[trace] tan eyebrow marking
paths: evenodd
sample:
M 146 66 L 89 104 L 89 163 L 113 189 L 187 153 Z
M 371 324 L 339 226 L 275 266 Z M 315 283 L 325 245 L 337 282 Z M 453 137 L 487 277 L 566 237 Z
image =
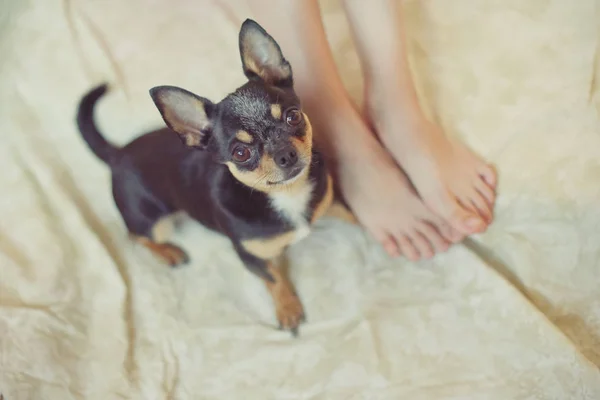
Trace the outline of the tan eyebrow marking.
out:
M 272 104 L 271 107 L 271 114 L 275 119 L 280 120 L 281 118 L 282 113 L 281 106 L 278 104 Z
M 236 138 L 240 141 L 248 144 L 252 143 L 254 139 L 252 135 L 251 135 L 246 131 L 242 130 L 238 130 L 236 134 Z

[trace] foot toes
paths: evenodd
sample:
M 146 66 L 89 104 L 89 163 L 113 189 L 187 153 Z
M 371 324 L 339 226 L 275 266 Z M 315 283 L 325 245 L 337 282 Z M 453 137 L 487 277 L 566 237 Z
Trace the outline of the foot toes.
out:
M 493 210 L 494 205 L 495 201 L 495 191 L 489 186 L 481 179 L 476 179 L 474 185 L 477 191 L 485 200 L 490 210 Z
M 485 223 L 474 210 L 470 210 L 471 207 L 470 202 L 462 203 L 457 199 L 453 199 L 454 209 L 450 212 L 446 218 L 449 224 L 455 229 L 463 234 L 468 235 L 481 232 L 485 227 Z
M 417 227 L 417 231 L 422 235 L 430 242 L 433 247 L 435 252 L 444 252 L 448 250 L 450 244 L 448 240 L 444 238 L 440 232 L 433 226 L 427 222 L 423 222 Z
M 409 260 L 414 261 L 418 261 L 420 258 L 420 253 L 412 242 L 407 236 L 403 235 L 399 235 L 396 239 L 400 247 L 401 253 L 406 256 Z
M 430 242 L 424 235 L 417 231 L 415 231 L 411 236 L 411 240 L 419 252 L 421 257 L 426 259 L 430 259 L 434 254 L 434 250 Z
M 480 175 L 490 188 L 495 188 L 497 184 L 497 174 L 494 168 L 490 165 L 486 164 L 479 172 Z
M 373 235 L 381 244 L 388 255 L 395 258 L 400 256 L 400 251 L 396 242 L 393 237 L 385 233 L 377 231 L 377 233 L 373 233 Z
M 471 206 L 470 202 L 463 203 L 460 199 L 456 197 L 449 192 L 446 192 L 432 201 L 425 204 L 453 228 L 463 234 L 468 235 L 480 232 L 485 227 L 485 223 L 478 215 L 475 210 L 471 210 Z
M 492 214 L 490 208 L 487 203 L 486 199 L 482 196 L 474 189 L 469 197 L 470 205 L 471 203 L 471 208 L 475 210 L 480 217 L 486 222 L 486 225 L 490 223 L 492 219 Z

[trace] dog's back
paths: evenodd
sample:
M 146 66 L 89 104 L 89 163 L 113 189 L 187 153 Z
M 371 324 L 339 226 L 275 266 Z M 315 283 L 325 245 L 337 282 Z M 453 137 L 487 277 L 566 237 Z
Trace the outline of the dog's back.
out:
M 211 178 L 216 167 L 208 153 L 196 151 L 184 145 L 175 133 L 168 128 L 164 128 L 141 135 L 123 147 L 117 147 L 106 140 L 97 127 L 94 120 L 94 110 L 97 103 L 107 91 L 107 85 L 103 84 L 91 90 L 81 99 L 77 114 L 77 124 L 84 140 L 93 153 L 111 168 L 113 197 L 117 206 L 130 232 L 141 235 L 148 235 L 159 219 L 179 210 L 184 210 L 209 228 L 216 229 L 210 198 Z

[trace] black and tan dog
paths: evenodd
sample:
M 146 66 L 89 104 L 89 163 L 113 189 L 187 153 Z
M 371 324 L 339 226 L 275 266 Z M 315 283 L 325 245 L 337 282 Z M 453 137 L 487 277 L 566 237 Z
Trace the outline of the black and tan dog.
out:
M 253 20 L 246 20 L 241 27 L 239 45 L 243 70 L 249 81 L 216 104 L 178 87 L 161 86 L 151 89 L 150 93 L 168 128 L 145 134 L 122 148 L 117 148 L 106 141 L 96 128 L 93 118 L 94 105 L 107 89 L 104 84 L 86 95 L 80 102 L 77 119 L 80 131 L 91 150 L 111 168 L 114 200 L 131 235 L 155 254 L 173 266 L 188 261 L 184 251 L 167 241 L 159 228 L 166 217 L 182 210 L 208 228 L 228 236 L 246 267 L 264 279 L 274 301 L 279 325 L 297 335 L 298 326 L 304 319 L 304 310 L 283 267 L 285 249 L 308 235 L 312 223 L 326 212 L 333 200 L 332 181 L 321 155 L 313 146 L 312 128 L 293 89 L 292 70 L 275 40 Z

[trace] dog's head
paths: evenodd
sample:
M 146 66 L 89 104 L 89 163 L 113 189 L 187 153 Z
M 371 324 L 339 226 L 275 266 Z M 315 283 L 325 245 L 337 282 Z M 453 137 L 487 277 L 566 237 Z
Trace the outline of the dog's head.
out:
M 246 185 L 265 192 L 269 192 L 286 187 L 307 174 L 312 152 L 312 130 L 308 118 L 302 111 L 298 96 L 294 92 L 291 66 L 284 57 L 278 44 L 262 27 L 252 20 L 245 20 L 239 34 L 239 47 L 243 70 L 249 81 L 217 104 L 183 89 L 171 86 L 159 86 L 150 90 L 151 96 L 167 125 L 178 134 L 187 146 L 211 152 L 217 161 L 226 165 L 234 177 Z

